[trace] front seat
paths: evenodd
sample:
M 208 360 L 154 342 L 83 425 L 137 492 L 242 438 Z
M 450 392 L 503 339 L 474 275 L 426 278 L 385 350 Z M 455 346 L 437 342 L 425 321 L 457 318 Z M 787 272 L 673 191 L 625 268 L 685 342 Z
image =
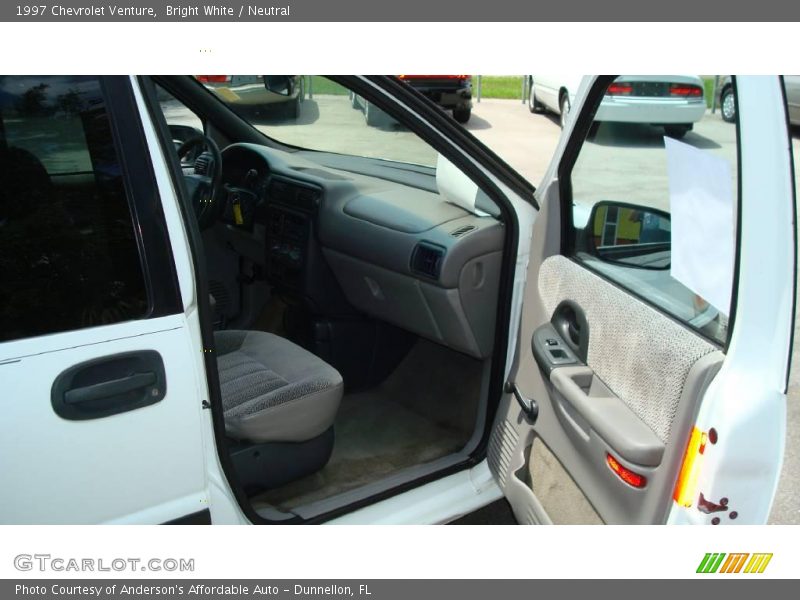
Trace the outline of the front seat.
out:
M 231 454 L 242 484 L 250 492 L 272 488 L 318 471 L 328 462 L 333 448 L 333 424 L 343 393 L 343 381 L 338 371 L 316 356 L 284 338 L 269 333 L 257 331 L 224 330 L 215 332 L 215 343 L 226 431 L 231 441 Z

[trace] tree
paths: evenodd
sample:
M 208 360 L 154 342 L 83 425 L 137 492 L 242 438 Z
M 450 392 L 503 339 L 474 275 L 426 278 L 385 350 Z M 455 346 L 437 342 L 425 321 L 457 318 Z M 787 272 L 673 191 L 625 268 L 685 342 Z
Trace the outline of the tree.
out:
M 39 116 L 47 113 L 46 103 L 46 92 L 50 85 L 41 83 L 26 90 L 21 96 L 16 107 L 19 114 L 25 116 Z
M 66 92 L 58 96 L 55 102 L 55 107 L 57 112 L 62 112 L 65 117 L 77 115 L 82 111 L 84 103 L 80 92 L 72 88 L 71 88 Z

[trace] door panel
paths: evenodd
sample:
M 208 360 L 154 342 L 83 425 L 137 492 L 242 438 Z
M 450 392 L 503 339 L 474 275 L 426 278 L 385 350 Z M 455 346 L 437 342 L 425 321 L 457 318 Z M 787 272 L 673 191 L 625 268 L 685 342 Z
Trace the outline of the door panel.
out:
M 8 76 L 0 78 L 0 94 L 10 98 L 0 109 L 0 153 L 7 168 L 0 172 L 0 185 L 7 193 L 0 196 L 0 407 L 0 475 L 4 493 L 0 508 L 0 523 L 160 523 L 208 509 L 201 400 L 206 396 L 201 350 L 193 342 L 190 325 L 197 326 L 195 307 L 181 297 L 161 201 L 174 202 L 170 188 L 161 197 L 128 77 Z
M 538 291 L 543 301 L 545 314 L 552 315 L 562 301 L 571 300 L 584 310 L 589 325 L 588 364 L 595 373 L 663 443 L 668 442 L 685 380 L 692 365 L 705 355 L 715 351 L 715 347 L 677 323 L 566 257 L 557 255 L 543 261 L 538 280 Z
M 553 523 L 592 525 L 603 524 L 602 519 L 580 489 L 573 480 L 557 458 L 539 438 L 535 438 L 531 447 L 528 474 L 530 478 L 528 482 L 533 492 L 541 503 L 543 509 Z
M 555 173 L 572 173 L 556 160 L 538 193 L 542 208 L 535 222 L 516 362 L 509 375 L 523 401 L 518 402 L 511 396 L 503 398 L 489 450 L 489 462 L 520 523 L 664 523 L 671 507 L 672 492 L 701 399 L 724 357 L 717 344 L 607 277 L 603 269 L 592 270 L 566 253 L 564 234 L 584 209 L 573 208 L 571 181 L 560 181 Z M 625 165 L 655 182 L 642 202 L 655 208 L 668 201 L 664 158 L 653 153 L 664 151 L 663 132 L 645 124 L 605 127 L 570 154 L 570 139 L 562 140 L 559 149 L 573 165 L 587 144 L 577 203 L 584 198 L 627 200 L 648 182 L 624 181 Z M 592 109 L 583 109 L 584 98 L 577 98 L 575 109 L 590 112 L 575 119 L 565 133 L 582 126 L 581 138 L 590 130 Z M 521 407 L 531 401 L 539 411 L 535 419 Z M 595 88 L 595 107 L 601 100 L 606 86 Z M 643 277 L 646 286 L 659 273 L 647 271 Z M 658 290 L 672 290 L 676 283 L 669 281 Z M 643 278 L 629 277 L 634 289 Z
M 207 508 L 201 433 L 201 409 L 191 341 L 182 315 L 137 322 L 135 335 L 117 338 L 115 325 L 82 331 L 81 345 L 12 359 L 14 343 L 0 345 L 5 361 L 0 362 L 0 411 L 13 417 L 0 422 L 0 465 L 4 488 L 12 492 L 3 498 L 0 523 L 29 523 L 164 522 Z M 157 352 L 165 366 L 165 393 L 159 402 L 110 416 L 80 420 L 67 420 L 57 414 L 50 399 L 54 383 L 63 372 L 88 361 L 99 361 L 123 353 Z
M 610 283 L 563 256 L 553 255 L 542 261 L 527 287 L 520 340 L 523 367 L 516 373 L 516 382 L 523 396 L 537 400 L 539 415 L 533 424 L 512 399 L 505 399 L 500 411 L 505 422 L 497 424 L 489 450 L 490 461 L 520 523 L 538 524 L 651 523 L 665 521 L 676 475 L 680 465 L 699 398 L 722 362 L 723 354 L 706 341 Z M 549 325 L 555 309 L 566 299 L 583 308 L 589 328 L 587 365 L 557 367 L 548 376 L 532 359 L 531 343 L 537 330 Z M 646 478 L 645 489 L 638 489 L 621 480 L 608 466 L 609 455 L 629 470 Z M 586 392 L 583 403 L 565 391 L 564 381 L 576 377 L 578 394 Z M 538 246 L 536 230 L 548 220 L 543 213 L 534 231 L 534 246 Z M 590 387 L 585 377 L 594 377 L 594 391 Z M 554 209 L 552 203 L 542 208 L 546 212 Z
M 732 127 L 710 113 L 696 114 L 690 127 L 655 127 L 647 112 L 619 111 L 620 122 L 593 122 L 614 78 L 598 77 L 586 86 L 537 196 L 542 207 L 534 225 L 517 351 L 501 402 L 489 447 L 489 465 L 521 523 L 722 523 L 765 523 L 782 451 L 785 422 L 781 420 L 792 307 L 784 299 L 792 294 L 794 201 L 788 137 L 778 78 L 736 78 L 739 127 Z M 719 276 L 730 267 L 731 305 L 701 277 L 690 279 L 672 266 L 678 249 L 682 266 Z M 693 78 L 688 103 L 702 104 L 701 79 Z M 692 168 L 674 173 L 669 163 L 681 159 Z M 687 201 L 683 219 L 671 217 Z M 708 170 L 719 171 L 712 184 L 708 183 Z M 706 224 L 717 226 L 717 235 L 707 234 Z M 714 198 L 713 211 L 700 198 Z M 736 310 L 747 320 L 734 324 Z M 665 142 L 664 134 L 685 140 Z M 731 258 L 712 260 L 716 252 Z

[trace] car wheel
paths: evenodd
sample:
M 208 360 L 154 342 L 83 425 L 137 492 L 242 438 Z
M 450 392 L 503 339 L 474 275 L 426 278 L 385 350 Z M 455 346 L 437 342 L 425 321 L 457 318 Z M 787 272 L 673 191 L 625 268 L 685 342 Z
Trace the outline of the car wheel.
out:
M 571 109 L 571 104 L 569 98 L 568 93 L 563 93 L 559 103 L 560 115 L 560 125 L 562 129 L 566 126 L 569 113 Z
M 727 87 L 722 93 L 721 102 L 721 115 L 724 121 L 731 123 L 735 121 L 736 117 L 736 113 L 735 96 L 731 87 Z
M 456 121 L 462 124 L 468 123 L 471 115 L 471 109 L 469 108 L 458 107 L 453 110 L 453 116 Z
M 350 97 L 351 107 L 355 109 L 359 108 L 359 105 L 356 94 L 354 92 L 350 92 Z
M 528 105 L 530 113 L 541 113 L 543 109 L 542 104 L 536 100 L 535 94 L 535 90 L 533 81 L 531 79 L 529 90 Z
M 677 139 L 681 139 L 692 129 L 692 125 L 671 125 L 664 127 L 666 135 L 672 138 Z

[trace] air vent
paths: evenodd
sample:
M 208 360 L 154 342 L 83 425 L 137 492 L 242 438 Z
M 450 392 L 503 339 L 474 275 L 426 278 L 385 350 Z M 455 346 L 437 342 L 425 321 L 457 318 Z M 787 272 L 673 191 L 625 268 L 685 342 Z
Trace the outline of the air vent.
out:
M 207 152 L 203 152 L 195 161 L 194 166 L 194 173 L 200 175 L 207 175 L 210 173 L 213 160 L 211 154 Z
M 466 225 L 456 229 L 449 234 L 453 237 L 458 238 L 478 228 L 473 225 Z
M 441 263 L 445 253 L 443 248 L 428 243 L 422 242 L 417 245 L 412 256 L 411 267 L 412 271 L 434 279 L 438 279 L 440 270 Z
M 271 200 L 281 202 L 287 204 L 291 204 L 293 199 L 293 194 L 289 185 L 284 181 L 277 179 L 273 179 L 269 186 L 269 193 Z
M 321 194 L 319 188 L 312 188 L 301 185 L 297 185 L 277 178 L 273 178 L 269 186 L 268 193 L 270 201 L 279 203 L 312 212 L 319 206 L 321 199 Z

